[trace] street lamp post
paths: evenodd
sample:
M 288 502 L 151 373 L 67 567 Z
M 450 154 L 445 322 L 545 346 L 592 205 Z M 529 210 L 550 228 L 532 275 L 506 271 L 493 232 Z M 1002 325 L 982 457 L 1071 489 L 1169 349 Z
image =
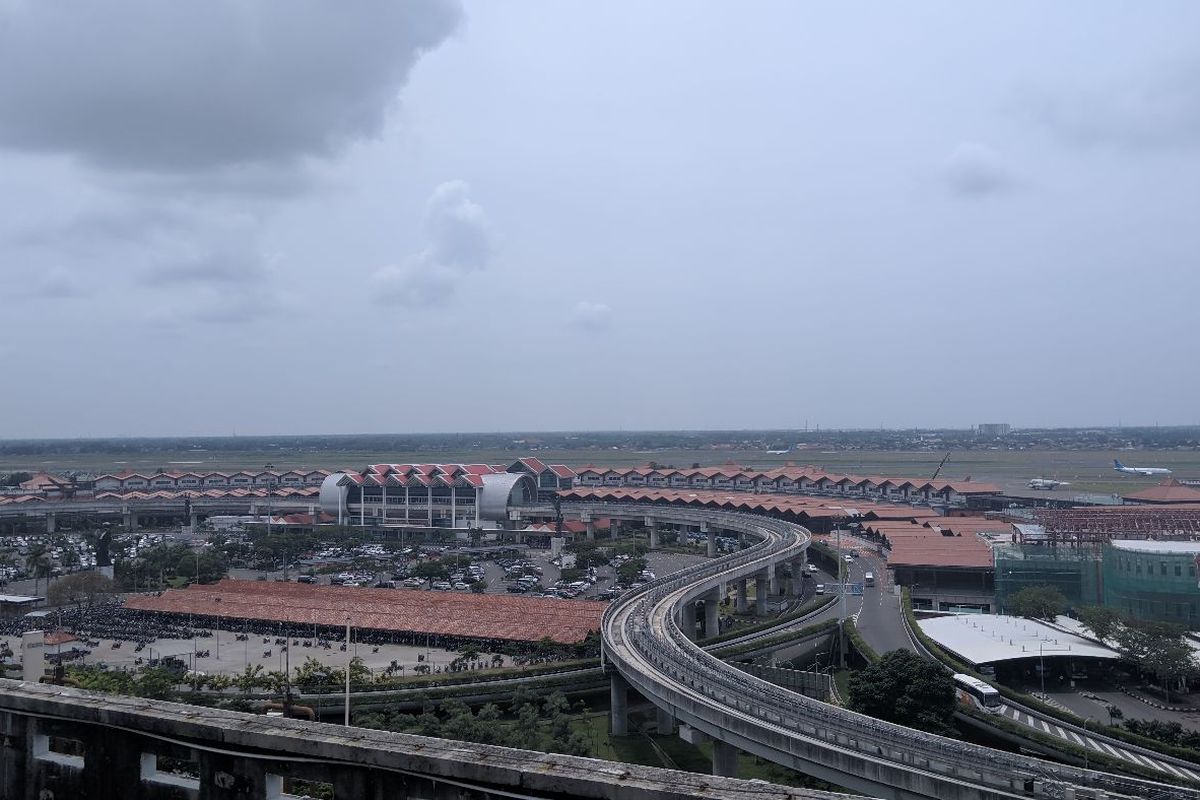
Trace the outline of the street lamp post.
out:
M 1044 699 L 1045 695 L 1045 676 L 1043 650 L 1043 642 L 1039 641 L 1039 670 L 1041 681 L 1041 692 Z
M 353 658 L 352 652 L 350 647 L 351 635 L 351 620 L 349 615 L 346 616 L 346 648 L 347 656 L 345 680 L 345 692 L 344 723 L 346 727 L 350 727 L 350 675 Z

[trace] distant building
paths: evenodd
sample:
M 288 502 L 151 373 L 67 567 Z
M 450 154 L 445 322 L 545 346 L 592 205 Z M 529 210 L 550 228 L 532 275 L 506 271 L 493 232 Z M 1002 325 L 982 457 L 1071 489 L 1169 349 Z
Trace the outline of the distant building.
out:
M 1011 431 L 1011 425 L 1006 423 L 982 423 L 977 426 L 978 435 L 986 437 L 998 437 L 1007 436 Z
M 1200 504 L 1200 489 L 1184 485 L 1177 480 L 1169 478 L 1158 485 L 1122 496 L 1123 500 L 1128 503 L 1163 505 L 1192 504 Z

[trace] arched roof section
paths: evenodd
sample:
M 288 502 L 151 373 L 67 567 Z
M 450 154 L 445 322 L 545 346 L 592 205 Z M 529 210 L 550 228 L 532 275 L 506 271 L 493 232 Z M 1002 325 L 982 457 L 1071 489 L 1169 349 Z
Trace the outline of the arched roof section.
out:
M 496 522 L 507 521 L 510 505 L 528 505 L 537 499 L 537 484 L 528 473 L 499 473 L 482 475 L 483 485 L 479 491 L 478 510 L 481 519 Z

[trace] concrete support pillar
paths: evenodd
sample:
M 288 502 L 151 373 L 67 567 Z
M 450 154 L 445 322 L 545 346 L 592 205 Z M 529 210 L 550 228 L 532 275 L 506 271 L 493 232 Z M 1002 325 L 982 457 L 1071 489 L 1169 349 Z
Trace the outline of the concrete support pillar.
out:
M 720 594 L 718 590 L 713 590 L 704 596 L 705 610 L 705 617 L 704 636 L 709 639 L 720 634 L 719 626 L 719 616 Z
M 794 593 L 797 598 L 803 596 L 805 577 L 807 573 L 806 565 L 803 559 L 797 559 L 792 563 L 794 583 Z
M 620 521 L 614 518 L 611 518 L 609 526 L 610 534 L 610 538 L 614 540 L 618 539 L 620 534 Z
M 138 517 L 136 513 L 132 512 L 125 512 L 124 517 L 124 526 L 127 531 L 136 531 L 138 528 Z
M 140 786 L 142 770 L 141 748 L 138 738 L 115 731 L 106 731 L 96 727 L 81 738 L 84 745 L 84 761 L 81 785 L 88 787 L 88 797 L 97 800 L 119 800 L 128 796 L 128 788 Z
M 780 565 L 774 563 L 768 566 L 767 570 L 769 578 L 769 587 L 768 591 L 770 595 L 777 595 L 781 593 L 779 578 L 780 569 Z
M 709 558 L 715 557 L 717 553 L 716 542 L 716 533 L 714 529 L 710 528 L 707 532 L 707 554 Z
M 585 522 L 586 540 L 589 542 L 595 542 L 595 524 L 591 521 Z
M 696 610 L 695 601 L 690 602 L 686 602 L 682 605 L 680 627 L 685 636 L 693 641 L 696 637 Z
M 736 608 L 737 613 L 742 614 L 747 613 L 749 609 L 747 580 L 742 578 L 737 581 Z
M 769 583 L 768 578 L 765 572 L 760 572 L 755 577 L 755 585 L 756 599 L 755 614 L 759 616 L 765 616 L 767 612 L 767 595 Z
M 278 797 L 283 782 L 276 776 L 269 776 L 264 767 L 264 762 L 246 758 L 240 758 L 217 753 L 200 752 L 199 757 L 200 787 L 199 797 L 205 800 L 239 800 L 246 797 Z M 126 796 L 127 785 L 118 796 Z
M 624 678 L 614 671 L 610 677 L 610 733 L 614 736 L 628 736 L 628 685 Z
M 10 746 L 0 748 L 0 797 L 17 798 L 29 796 L 26 789 L 26 773 L 27 755 L 32 748 L 28 746 L 28 739 L 36 730 L 36 724 L 31 722 L 30 718 L 7 712 L 0 715 L 0 735 L 3 741 L 9 742 Z
M 660 735 L 672 735 L 674 732 L 674 718 L 670 711 L 658 707 L 657 712 L 657 733 Z
M 651 550 L 660 548 L 660 541 L 657 520 L 651 516 L 644 516 L 644 526 L 647 530 L 648 534 L 648 545 Z
M 714 738 L 712 759 L 713 765 L 713 775 L 723 777 L 737 777 L 738 767 L 738 752 L 735 746 Z
M 46 514 L 46 532 L 53 535 L 56 531 L 56 515 L 53 511 Z

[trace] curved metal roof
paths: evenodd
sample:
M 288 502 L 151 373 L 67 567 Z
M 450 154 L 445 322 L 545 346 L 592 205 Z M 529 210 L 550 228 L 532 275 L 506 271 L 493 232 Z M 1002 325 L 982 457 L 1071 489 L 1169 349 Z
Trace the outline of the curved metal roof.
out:
M 483 485 L 479 492 L 479 515 L 481 519 L 496 522 L 507 521 L 509 506 L 513 504 L 530 504 L 537 498 L 537 487 L 530 475 L 523 473 L 482 474 Z

